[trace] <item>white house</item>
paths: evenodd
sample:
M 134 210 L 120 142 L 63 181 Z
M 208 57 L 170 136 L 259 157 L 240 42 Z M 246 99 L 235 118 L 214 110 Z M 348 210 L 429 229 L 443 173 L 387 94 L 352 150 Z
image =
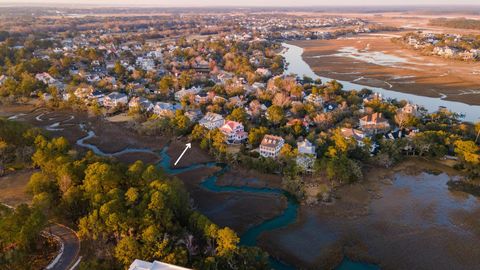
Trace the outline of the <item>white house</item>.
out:
M 148 111 L 147 112 L 151 111 L 154 107 L 153 103 L 147 99 L 143 97 L 133 97 L 128 104 L 129 108 L 139 108 L 144 111 Z
M 270 135 L 265 135 L 261 142 L 259 150 L 260 150 L 260 155 L 264 157 L 270 157 L 274 158 L 278 156 L 280 151 L 284 144 L 284 139 L 278 136 Z
M 402 113 L 414 116 L 415 117 L 419 117 L 420 115 L 419 109 L 418 105 L 409 103 L 407 103 L 403 108 L 399 109 L 399 112 Z
M 125 94 L 117 92 L 113 92 L 109 94 L 104 98 L 103 105 L 106 107 L 113 108 L 118 106 L 121 105 L 127 105 L 128 103 L 128 96 Z
M 137 259 L 135 259 L 133 263 L 130 265 L 129 270 L 191 270 L 188 268 L 186 268 L 174 265 L 161 262 L 157 261 L 149 262 Z
M 39 73 L 35 75 L 36 80 L 42 81 L 43 83 L 48 84 L 53 84 L 57 81 L 48 73 L 44 72 L 43 73 Z
M 0 75 L 0 86 L 3 85 L 3 84 L 6 80 L 8 78 L 4 75 Z
M 323 104 L 323 100 L 321 96 L 317 94 L 310 94 L 304 98 L 304 101 L 310 103 L 314 104 L 316 106 L 321 106 Z
M 270 77 L 272 74 L 270 70 L 265 68 L 258 68 L 255 72 L 261 76 L 264 77 Z
M 248 135 L 248 133 L 244 131 L 244 127 L 241 123 L 234 121 L 225 121 L 224 126 L 220 127 L 220 131 L 227 137 L 225 139 L 227 144 L 237 144 L 247 139 Z
M 184 96 L 191 95 L 195 95 L 199 93 L 202 89 L 199 87 L 193 87 L 189 89 L 183 89 L 179 91 L 175 92 L 175 100 L 180 101 L 181 101 Z
M 138 57 L 136 60 L 136 65 L 142 69 L 146 71 L 150 71 L 155 69 L 155 63 L 153 59 L 149 58 Z
M 176 111 L 182 109 L 182 106 L 179 104 L 173 104 L 165 102 L 157 102 L 154 107 L 153 110 L 153 111 L 156 115 L 163 116 L 167 116 L 172 117 L 174 116 Z
M 316 155 L 315 146 L 306 139 L 303 141 L 298 143 L 297 147 L 298 151 L 297 159 L 296 160 L 297 164 L 305 170 L 310 172 L 313 168 L 314 163 L 316 158 Z
M 191 110 L 186 112 L 183 114 L 189 118 L 191 122 L 196 122 L 202 118 L 203 116 L 201 110 Z
M 224 123 L 224 118 L 220 115 L 215 113 L 209 112 L 199 121 L 199 124 L 210 130 L 217 128 L 220 128 Z

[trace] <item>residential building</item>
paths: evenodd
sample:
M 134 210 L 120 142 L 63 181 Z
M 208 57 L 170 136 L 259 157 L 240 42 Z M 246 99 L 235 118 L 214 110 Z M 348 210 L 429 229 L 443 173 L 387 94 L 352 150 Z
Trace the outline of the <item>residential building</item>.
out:
M 89 97 L 94 91 L 95 90 L 91 87 L 79 87 L 74 91 L 74 95 L 79 98 L 81 99 L 85 99 Z
M 129 270 L 191 270 L 188 268 L 186 268 L 174 265 L 161 262 L 157 261 L 149 262 L 137 259 L 135 259 L 133 263 L 130 265 Z
M 364 146 L 364 139 L 366 136 L 364 132 L 360 130 L 352 128 L 341 128 L 341 133 L 343 137 L 350 139 L 350 138 L 355 140 L 359 146 Z
M 401 113 L 407 114 L 417 117 L 421 116 L 420 115 L 419 109 L 418 105 L 409 103 L 407 103 L 403 108 L 399 109 L 400 114 Z
M 192 110 L 185 112 L 185 114 L 184 115 L 188 117 L 192 123 L 199 121 L 203 116 L 202 111 L 198 109 L 196 110 Z
M 182 109 L 182 106 L 179 104 L 173 104 L 165 102 L 157 102 L 154 107 L 153 110 L 154 114 L 161 116 L 169 117 L 173 117 L 174 116 L 176 111 Z
M 220 131 L 227 137 L 225 139 L 227 144 L 237 144 L 242 142 L 247 139 L 248 135 L 248 133 L 244 131 L 244 126 L 240 123 L 235 121 L 231 121 L 227 120 L 229 121 L 225 121 L 224 126 L 220 127 Z
M 199 87 L 193 87 L 189 89 L 183 89 L 179 91 L 175 92 L 175 100 L 180 101 L 182 100 L 184 96 L 193 95 L 195 95 L 199 93 L 202 89 Z
M 48 73 L 44 72 L 43 73 L 39 73 L 35 75 L 35 78 L 40 81 L 41 81 L 46 84 L 53 84 L 57 81 Z
M 385 132 L 389 130 L 390 128 L 390 124 L 389 126 L 388 120 L 382 117 L 382 113 L 378 113 L 369 114 L 365 116 L 360 119 L 360 127 L 365 133 L 369 134 L 373 134 L 381 132 Z
M 210 130 L 217 128 L 220 128 L 224 123 L 224 118 L 220 115 L 215 113 L 209 112 L 199 121 L 199 124 Z
M 149 111 L 153 110 L 154 106 L 153 103 L 149 100 L 143 97 L 133 97 L 128 104 L 129 108 L 138 108 L 143 111 L 149 112 Z
M 298 153 L 296 161 L 298 165 L 306 171 L 312 171 L 316 157 L 316 155 L 315 146 L 310 142 L 306 139 L 303 141 L 298 143 L 297 147 Z
M 270 157 L 275 158 L 279 155 L 280 151 L 284 144 L 284 140 L 282 137 L 271 135 L 265 135 L 260 145 L 259 151 L 261 156 L 266 157 Z
M 322 106 L 323 102 L 323 100 L 321 96 L 317 94 L 311 94 L 307 96 L 306 96 L 304 100 L 304 101 L 308 103 L 312 103 L 314 105 L 318 107 L 318 106 Z
M 0 86 L 3 85 L 4 81 L 5 82 L 7 78 L 7 76 L 3 75 L 0 75 Z
M 112 108 L 122 105 L 127 105 L 128 103 L 128 97 L 126 94 L 117 92 L 113 92 L 109 94 L 104 98 L 103 104 L 105 107 Z

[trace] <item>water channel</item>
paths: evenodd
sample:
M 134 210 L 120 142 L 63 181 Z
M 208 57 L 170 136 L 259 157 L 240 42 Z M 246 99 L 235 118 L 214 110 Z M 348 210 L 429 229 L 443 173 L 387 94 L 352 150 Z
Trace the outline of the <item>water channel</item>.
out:
M 200 186 L 212 192 L 243 192 L 252 193 L 275 194 L 287 197 L 287 207 L 282 214 L 253 227 L 249 228 L 241 237 L 240 245 L 256 246 L 258 237 L 264 232 L 282 228 L 295 222 L 297 218 L 298 210 L 299 205 L 295 198 L 281 189 L 271 188 L 257 188 L 245 186 L 240 187 L 232 186 L 220 186 L 216 184 L 218 177 L 230 169 L 226 164 L 214 162 L 200 163 L 194 164 L 187 167 L 177 168 L 170 167 L 171 161 L 171 157 L 167 154 L 168 146 L 166 146 L 159 153 L 161 160 L 157 165 L 170 175 L 174 175 L 201 168 L 218 167 L 222 169 L 206 178 Z M 93 144 L 84 142 L 96 135 L 93 131 L 88 131 L 88 135 L 76 141 L 78 145 L 89 149 L 98 155 L 110 157 L 128 153 L 146 153 L 159 154 L 151 150 L 142 148 L 138 149 L 134 148 L 128 148 L 119 152 L 113 153 L 106 153 Z M 345 258 L 341 265 L 336 270 L 376 270 L 379 268 L 373 265 L 355 262 L 349 260 Z M 270 258 L 271 267 L 277 270 L 289 270 L 295 268 L 284 263 L 274 258 Z
M 441 106 L 445 107 L 453 112 L 461 114 L 465 114 L 465 120 L 472 122 L 478 121 L 480 117 L 480 106 L 476 105 L 471 105 L 459 102 L 445 100 L 440 97 L 436 98 L 398 92 L 391 89 L 389 90 L 383 88 L 367 86 L 346 81 L 338 80 L 337 81 L 342 84 L 344 90 L 360 90 L 364 88 L 367 88 L 375 92 L 381 93 L 386 98 L 401 100 L 407 100 L 411 102 L 422 106 L 430 112 L 436 111 Z M 302 58 L 303 48 L 286 43 L 282 43 L 285 49 L 282 54 L 287 64 L 285 74 L 295 74 L 301 76 L 307 76 L 313 79 L 321 79 L 323 83 L 334 79 L 328 77 L 318 76 Z

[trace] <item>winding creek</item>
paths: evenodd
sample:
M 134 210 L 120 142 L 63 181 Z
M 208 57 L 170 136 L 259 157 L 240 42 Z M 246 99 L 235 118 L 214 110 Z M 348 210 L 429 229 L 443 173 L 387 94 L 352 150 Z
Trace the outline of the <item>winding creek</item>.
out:
M 295 198 L 281 189 L 271 188 L 259 188 L 244 186 L 239 187 L 235 186 L 220 186 L 216 183 L 218 178 L 230 169 L 226 164 L 215 162 L 199 163 L 180 168 L 173 168 L 170 166 L 171 162 L 171 157 L 167 154 L 168 146 L 165 147 L 158 153 L 149 149 L 137 148 L 128 148 L 118 152 L 112 153 L 106 153 L 93 144 L 86 143 L 85 141 L 95 136 L 94 131 L 88 131 L 88 135 L 76 141 L 77 145 L 84 147 L 92 151 L 97 155 L 110 157 L 117 156 L 128 153 L 149 153 L 161 156 L 161 160 L 157 165 L 170 175 L 174 175 L 202 168 L 220 167 L 222 169 L 207 177 L 201 184 L 202 187 L 211 192 L 243 192 L 256 194 L 260 193 L 267 194 L 275 194 L 287 197 L 287 207 L 281 215 L 250 228 L 244 233 L 241 236 L 240 244 L 248 246 L 256 246 L 258 237 L 265 232 L 285 227 L 295 222 L 297 219 L 299 205 Z M 379 268 L 373 265 L 360 263 L 345 259 L 336 270 L 374 270 Z M 296 269 L 270 256 L 270 263 L 272 268 L 278 270 Z M 85 126 L 80 127 L 85 131 Z
M 445 107 L 454 112 L 461 114 L 465 114 L 465 120 L 471 122 L 478 121 L 480 117 L 480 106 L 476 105 L 470 105 L 459 102 L 445 100 L 440 97 L 436 98 L 416 95 L 394 91 L 393 89 L 388 90 L 383 88 L 367 86 L 348 81 L 336 80 L 343 85 L 343 89 L 348 91 L 353 90 L 360 90 L 364 88 L 368 88 L 375 92 L 381 93 L 384 97 L 401 100 L 407 100 L 422 106 L 431 112 L 436 110 L 441 106 Z M 285 48 L 282 54 L 288 64 L 285 71 L 285 74 L 296 74 L 300 76 L 304 75 L 316 79 L 320 79 L 324 82 L 329 81 L 334 79 L 328 77 L 318 76 L 302 58 L 303 48 L 286 43 L 282 43 L 283 47 Z
M 226 164 L 214 162 L 195 163 L 187 167 L 177 168 L 170 166 L 172 157 L 167 154 L 169 145 L 159 150 L 148 148 L 126 148 L 117 152 L 105 152 L 89 140 L 96 136 L 94 127 L 89 124 L 72 123 L 73 118 L 63 116 L 49 117 L 49 113 L 35 111 L 42 117 L 29 116 L 32 121 L 41 123 L 42 127 L 52 127 L 54 132 L 79 125 L 86 134 L 83 138 L 75 138 L 77 145 L 88 149 L 101 156 L 116 157 L 130 153 L 148 153 L 160 158 L 157 166 L 169 174 L 176 175 L 204 168 L 221 168 L 207 177 L 199 184 L 203 190 L 224 195 L 228 193 L 249 196 L 253 194 L 283 196 L 287 199 L 287 206 L 279 215 L 248 228 L 241 236 L 241 244 L 249 246 L 257 245 L 257 239 L 267 240 L 266 250 L 273 249 L 280 252 L 277 256 L 284 258 L 282 254 L 289 254 L 303 262 L 315 263 L 321 252 L 337 241 L 343 232 L 349 232 L 364 240 L 373 258 L 382 258 L 379 263 L 394 266 L 399 269 L 410 269 L 414 266 L 429 264 L 440 269 L 476 269 L 471 265 L 477 265 L 480 252 L 476 247 L 480 234 L 478 230 L 480 223 L 477 218 L 480 211 L 479 199 L 465 193 L 449 191 L 446 183 L 451 177 L 444 173 L 437 175 L 419 172 L 424 165 L 413 163 L 415 170 L 409 174 L 407 166 L 397 169 L 391 179 L 380 185 L 373 200 L 367 203 L 368 215 L 360 215 L 353 219 L 346 219 L 341 216 L 347 212 L 349 217 L 351 209 L 343 206 L 353 204 L 363 209 L 364 201 L 357 198 L 369 196 L 372 186 L 364 186 L 368 191 L 357 193 L 355 186 L 338 195 L 346 197 L 336 204 L 312 209 L 301 206 L 290 196 L 280 189 L 245 186 L 224 186 L 217 183 L 218 178 L 231 170 Z M 379 269 L 378 266 L 344 259 L 336 270 L 368 270 Z M 270 257 L 272 269 L 293 269 L 295 268 Z M 15 114 L 11 119 L 24 118 L 22 114 Z M 458 254 L 464 254 L 461 259 L 454 257 Z M 447 246 L 453 249 L 443 249 Z M 436 237 L 439 233 L 443 237 Z

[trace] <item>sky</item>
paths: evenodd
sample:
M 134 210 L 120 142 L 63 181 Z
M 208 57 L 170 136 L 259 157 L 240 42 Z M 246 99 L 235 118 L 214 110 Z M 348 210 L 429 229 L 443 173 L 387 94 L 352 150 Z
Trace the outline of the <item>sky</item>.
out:
M 213 6 L 300 6 L 346 6 L 399 5 L 480 5 L 480 0 L 340 0 L 336 1 L 328 0 L 240 0 L 178 0 L 12 0 L 0 0 L 0 4 L 5 3 L 11 3 L 22 4 L 26 3 L 43 4 L 47 5 L 53 3 L 71 4 L 76 3 L 96 5 L 129 6 L 187 7 L 192 6 L 198 7 Z

